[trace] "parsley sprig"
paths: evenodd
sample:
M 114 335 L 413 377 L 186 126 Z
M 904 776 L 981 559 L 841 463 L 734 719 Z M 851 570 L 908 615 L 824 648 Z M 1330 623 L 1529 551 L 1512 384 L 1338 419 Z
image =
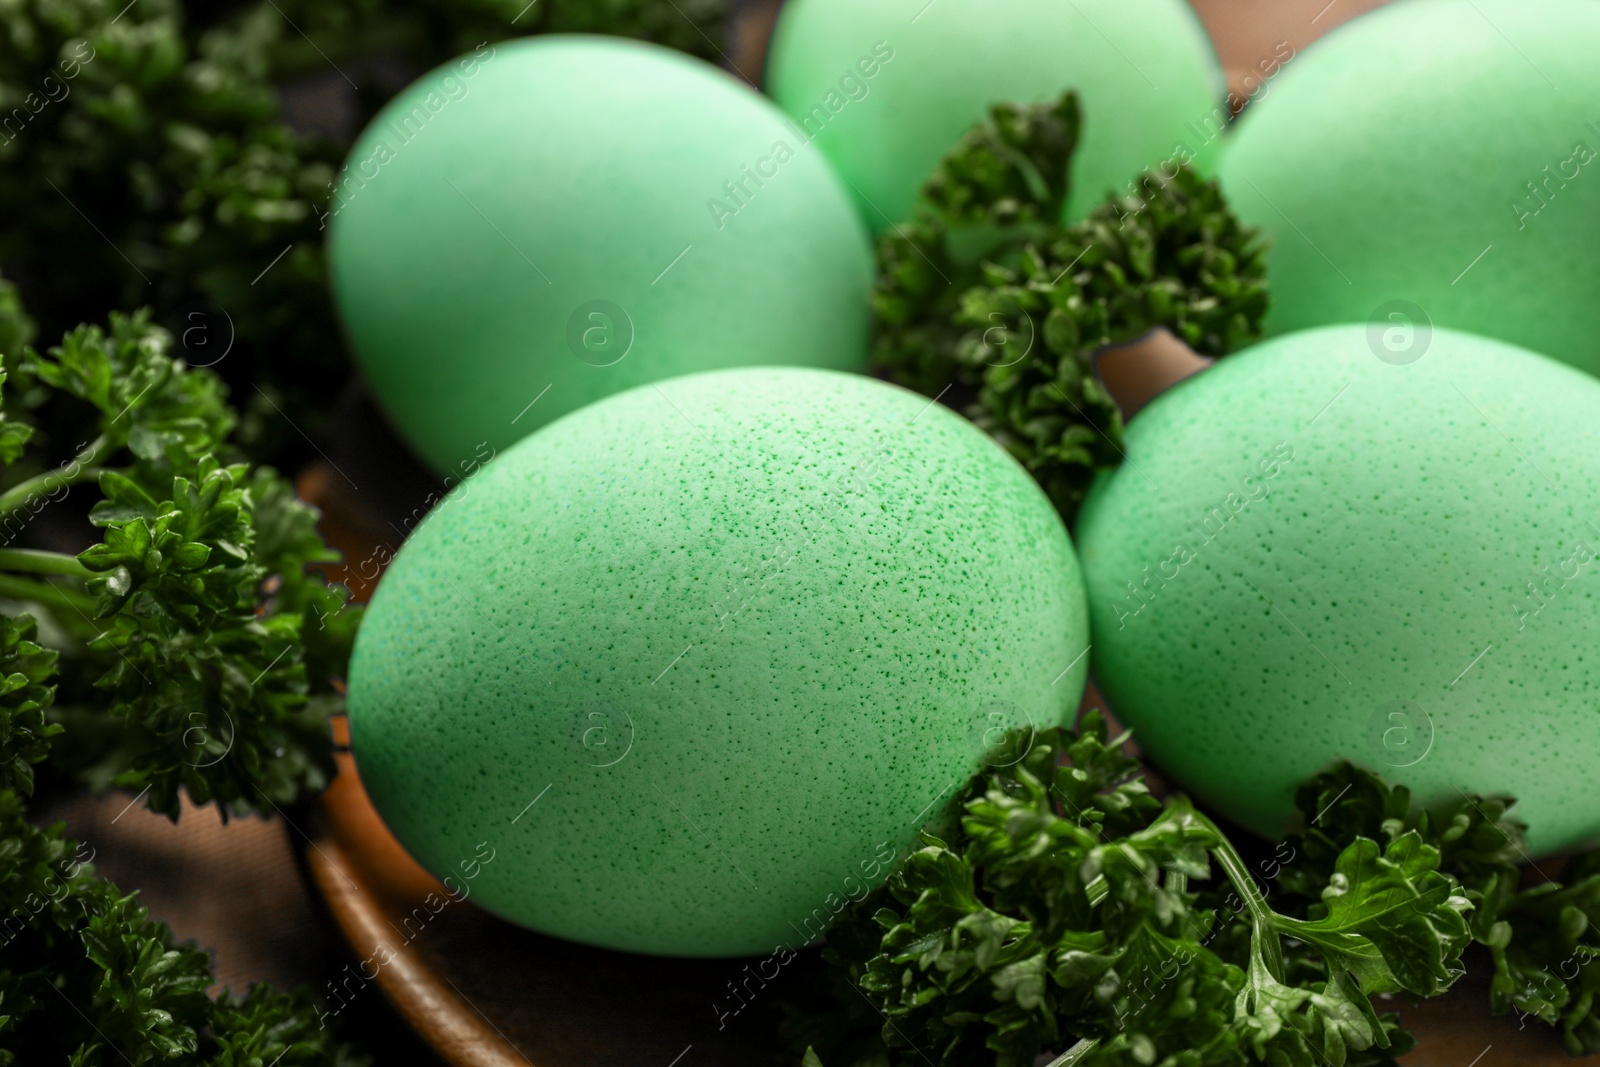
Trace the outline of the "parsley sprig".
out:
M 97 691 L 54 713 L 63 721 L 116 724 L 117 730 L 78 731 L 62 756 L 100 781 L 147 793 L 149 807 L 176 819 L 181 788 L 198 803 L 219 802 L 225 812 L 268 812 L 326 784 L 334 771 L 326 718 L 358 619 L 358 609 L 346 610 L 346 592 L 308 573 L 308 566 L 335 560 L 315 531 L 316 515 L 275 471 L 239 463 L 229 437 L 237 420 L 215 375 L 172 356 L 170 336 L 143 314 L 112 316 L 109 328 L 81 326 L 43 354 L 30 347 L 6 361 L 0 462 L 25 474 L 0 491 L 0 528 L 13 536 L 26 532 L 27 521 L 78 486 L 93 482 L 101 498 L 88 513 L 103 539 L 77 554 L 0 547 L 0 595 L 48 614 L 54 627 L 77 638 L 66 650 L 80 673 L 90 672 Z M 36 453 L 34 417 L 47 410 L 58 419 L 70 407 L 94 435 L 53 465 Z M 11 716 L 10 765 L 42 750 L 35 708 L 49 703 L 36 684 Z M 3 648 L 25 659 L 35 631 L 18 616 Z
M 945 1067 L 1030 1067 L 1041 1053 L 1059 1053 L 1058 1065 L 1309 1066 L 1388 1063 L 1412 1045 L 1393 1015 L 1377 1015 L 1368 997 L 1380 993 L 1438 995 L 1460 977 L 1472 905 L 1455 879 L 1439 870 L 1441 851 L 1413 829 L 1376 839 L 1355 835 L 1333 854 L 1319 898 L 1291 915 L 1270 907 L 1251 870 L 1222 831 L 1180 795 L 1159 802 L 1146 790 L 1140 765 L 1120 750 L 1127 737 L 1109 738 L 1103 719 L 1091 712 L 1077 730 L 1052 730 L 1011 744 L 1023 758 L 979 775 L 959 800 L 960 833 L 949 842 L 930 835 L 880 890 L 849 911 L 830 932 L 825 953 L 841 986 L 880 1013 L 879 1045 L 862 1050 L 859 1037 L 829 1036 L 827 1020 L 797 1030 L 829 1066 L 929 1062 Z M 1229 906 L 1204 906 L 1222 893 L 1193 886 L 1211 880 L 1227 887 Z M 1304 958 L 1290 971 L 1284 947 Z
M 1027 1067 L 1040 1053 L 1057 1054 L 1051 1067 L 1245 1067 L 1250 1064 L 1388 1066 L 1415 1045 L 1394 1014 L 1374 1012 L 1373 994 L 1440 995 L 1463 973 L 1462 953 L 1470 941 L 1483 946 L 1493 966 L 1489 1009 L 1555 1026 L 1573 1056 L 1600 1051 L 1600 849 L 1577 853 L 1546 872 L 1527 858 L 1524 825 L 1510 815 L 1511 797 L 1466 795 L 1429 808 L 1416 805 L 1408 789 L 1344 762 L 1304 783 L 1295 797 L 1303 828 L 1285 840 L 1270 865 L 1272 904 L 1254 873 L 1219 828 L 1179 795 L 1159 802 L 1146 791 L 1142 769 L 1092 712 L 1077 729 L 1008 738 L 1001 753 L 1032 743 L 1023 760 L 979 774 L 959 800 L 960 831 L 948 842 L 929 835 L 884 887 L 840 917 L 823 949 L 835 1001 L 833 1009 L 789 1020 L 788 1041 L 808 1049 L 807 1067 L 896 1067 L 930 1061 L 944 1067 Z
M 32 312 L 52 338 L 81 322 L 102 320 L 107 308 L 152 304 L 161 319 L 176 319 L 184 309 L 199 308 L 209 349 L 193 354 L 198 364 L 229 356 L 218 366 L 242 387 L 253 381 L 294 409 L 305 412 L 311 384 L 343 364 L 323 272 L 318 215 L 341 150 L 331 140 L 299 134 L 279 120 L 279 101 L 265 57 L 228 30 L 200 31 L 177 0 L 22 0 L 0 6 L 0 94 L 7 114 L 27 99 L 26 123 L 13 123 L 0 138 L 0 267 L 21 284 Z M 272 447 L 304 445 L 280 420 Z
M 204 1064 L 278 1064 L 282 1067 L 361 1067 L 367 1062 L 322 1026 L 308 992 L 283 993 L 255 984 L 243 996 L 225 992 L 212 1001 L 206 994 L 212 979 L 208 953 L 191 945 L 176 943 L 168 926 L 151 920 L 145 908 L 92 871 L 93 850 L 65 838 L 59 825 L 44 830 L 29 823 L 17 791 L 0 789 L 0 912 L 11 918 L 0 932 L 0 1066 L 63 1063 L 92 1067 L 126 1063 L 199 1067 Z
M 1163 326 L 1201 355 L 1222 356 L 1258 338 L 1267 303 L 1260 233 L 1237 220 L 1216 184 L 1177 164 L 1150 170 L 1079 223 L 1060 223 L 1082 120 L 1077 99 L 1071 91 L 1053 103 L 1000 105 L 950 153 L 924 186 L 916 218 L 886 232 L 879 242 L 874 359 L 897 382 L 931 396 L 948 395 L 1032 473 L 1065 517 L 1072 518 L 1095 472 L 1121 462 L 1121 413 L 1094 373 L 1093 354 Z
M 133 791 L 153 810 L 177 818 L 180 790 L 223 811 L 271 813 L 326 783 L 334 771 L 326 715 L 334 709 L 359 611 L 308 567 L 334 559 L 315 529 L 317 515 L 274 470 L 241 463 L 231 439 L 237 420 L 219 378 L 172 355 L 172 338 L 143 312 L 75 330 L 44 353 L 24 345 L 0 355 L 0 663 L 0 913 L 9 916 L 0 939 L 0 1063 L 279 1063 L 289 1067 L 358 1067 L 366 1061 L 327 1030 L 309 994 L 256 987 L 210 999 L 211 965 L 204 950 L 175 943 L 170 929 L 93 871 L 81 847 L 27 821 L 25 807 L 39 763 Z M 84 513 L 101 538 L 78 554 L 16 546 L 48 507 Z M 0 287 L 0 336 L 18 344 L 31 328 Z M 98 493 L 92 509 L 78 498 L 86 491 Z
M 1559 1027 L 1566 1049 L 1575 1056 L 1600 1051 L 1600 850 L 1585 851 L 1561 861 L 1541 861 L 1529 868 L 1540 880 L 1524 889 L 1522 863 L 1532 864 L 1526 846 L 1526 826 L 1509 814 L 1514 801 L 1510 797 L 1461 795 L 1432 810 L 1418 809 L 1405 786 L 1391 785 L 1370 772 L 1345 764 L 1318 776 L 1300 788 L 1296 801 L 1310 828 L 1289 841 L 1302 859 L 1284 871 L 1279 884 L 1305 902 L 1316 898 L 1334 875 L 1329 861 L 1359 835 L 1383 842 L 1414 833 L 1440 851 L 1443 870 L 1457 879 L 1474 907 L 1469 916 L 1472 938 L 1487 949 L 1494 965 L 1490 1007 L 1495 1014 L 1512 1013 Z

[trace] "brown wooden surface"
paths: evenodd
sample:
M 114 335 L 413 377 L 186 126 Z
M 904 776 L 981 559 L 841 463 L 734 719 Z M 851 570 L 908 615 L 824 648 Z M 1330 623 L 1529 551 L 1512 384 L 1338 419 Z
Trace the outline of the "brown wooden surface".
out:
M 1169 388 L 1211 366 L 1214 360 L 1199 355 L 1166 329 L 1158 329 L 1133 342 L 1101 350 L 1095 357 L 1096 373 L 1118 407 L 1125 422 L 1130 420 L 1154 399 Z
M 252 981 L 268 981 L 283 989 L 307 982 L 323 965 L 314 899 L 304 890 L 296 862 L 297 846 L 281 819 L 236 818 L 224 824 L 215 805 L 197 806 L 181 794 L 182 818 L 176 823 L 145 808 L 142 797 L 121 790 L 99 795 L 78 793 L 43 797 L 32 815 L 38 823 L 64 822 L 71 837 L 88 845 L 96 872 L 128 892 L 137 890 L 140 902 L 159 920 L 169 922 L 177 938 L 214 950 L 214 994 L 224 986 L 242 994 Z

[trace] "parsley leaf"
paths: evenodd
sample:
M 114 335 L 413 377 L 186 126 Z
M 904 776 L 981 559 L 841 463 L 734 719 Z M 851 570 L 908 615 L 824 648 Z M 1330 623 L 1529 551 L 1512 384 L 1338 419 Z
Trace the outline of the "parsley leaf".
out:
M 0 356 L 18 351 L 33 340 L 35 326 L 23 308 L 15 286 L 4 278 L 0 278 Z
M 1312 779 L 1298 790 L 1296 803 L 1308 827 L 1289 842 L 1304 860 L 1284 869 L 1279 885 L 1304 901 L 1321 898 L 1340 875 L 1330 859 L 1360 835 L 1391 842 L 1416 837 L 1441 854 L 1440 870 L 1458 880 L 1470 904 L 1471 937 L 1488 949 L 1496 970 L 1491 983 L 1491 1008 L 1497 1014 L 1513 1013 L 1559 1027 L 1567 1050 L 1574 1055 L 1600 1052 L 1600 1020 L 1596 1014 L 1596 998 L 1600 991 L 1600 851 L 1583 852 L 1569 859 L 1559 880 L 1523 888 L 1519 862 L 1527 860 L 1525 826 L 1509 814 L 1514 802 L 1510 797 L 1463 795 L 1431 809 L 1414 806 L 1410 791 L 1345 762 Z M 1412 959 L 1437 973 L 1437 963 L 1418 949 Z
M 50 739 L 64 729 L 58 724 L 47 722 L 45 712 L 55 698 L 54 676 L 57 653 L 38 645 L 36 621 L 24 613 L 14 618 L 0 617 L 0 790 L 15 790 L 25 795 L 32 793 L 34 782 L 33 766 L 48 757 Z

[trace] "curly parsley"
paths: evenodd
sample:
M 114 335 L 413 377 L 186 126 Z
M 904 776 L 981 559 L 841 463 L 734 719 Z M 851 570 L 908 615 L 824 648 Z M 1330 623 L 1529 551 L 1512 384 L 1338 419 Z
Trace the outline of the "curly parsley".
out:
M 177 819 L 180 790 L 223 811 L 269 813 L 326 784 L 334 771 L 327 714 L 334 709 L 360 609 L 347 608 L 347 595 L 307 569 L 334 558 L 315 530 L 316 515 L 273 470 L 241 464 L 230 438 L 237 420 L 215 375 L 174 357 L 171 337 L 143 312 L 76 329 L 45 353 L 26 346 L 0 354 L 0 532 L 0 838 L 0 1064 L 54 1062 L 75 1064 L 269 1062 L 306 1067 L 357 1067 L 365 1061 L 325 1029 L 310 995 L 254 988 L 209 999 L 210 960 L 202 950 L 175 944 L 171 931 L 90 868 L 58 827 L 43 831 L 27 822 L 24 807 L 38 763 L 132 790 L 152 809 Z M 77 554 L 10 546 L 43 509 L 90 484 L 100 497 L 88 514 L 102 539 Z M 90 438 L 69 448 L 60 431 L 78 427 Z
M 1600 1052 L 1600 877 L 1600 850 L 1587 850 L 1560 861 L 1546 861 L 1552 878 L 1523 889 L 1520 863 L 1529 862 L 1524 825 L 1508 814 L 1514 802 L 1510 797 L 1462 795 L 1432 810 L 1416 808 L 1406 787 L 1392 785 L 1373 774 L 1345 763 L 1313 779 L 1298 790 L 1297 805 L 1310 827 L 1289 842 L 1303 859 L 1285 871 L 1279 883 L 1305 901 L 1317 899 L 1336 874 L 1329 861 L 1359 835 L 1384 842 L 1415 833 L 1441 853 L 1441 869 L 1458 880 L 1473 908 L 1469 915 L 1472 938 L 1487 948 L 1492 959 L 1491 1010 L 1558 1027 L 1568 1052 L 1575 1056 Z
M 1066 518 L 1072 517 L 1096 471 L 1120 463 L 1123 426 L 1115 403 L 1096 377 L 1092 360 L 1097 351 L 1164 326 L 1201 355 L 1222 356 L 1258 338 L 1267 306 L 1263 242 L 1231 212 L 1218 186 L 1182 166 L 1145 172 L 1127 195 L 1112 198 L 1075 225 L 1060 224 L 1082 119 L 1075 93 L 1068 93 L 1052 103 L 999 105 L 944 160 L 924 187 L 916 219 L 888 231 L 879 239 L 874 359 L 895 381 L 933 397 L 949 391 L 972 420 L 992 435 L 1032 473 Z
M 30 517 L 78 485 L 93 483 L 100 498 L 89 513 L 103 540 L 76 555 L 0 546 L 0 595 L 48 614 L 56 628 L 79 639 L 68 651 L 78 673 L 91 672 L 98 694 L 56 711 L 62 722 L 113 720 L 121 725 L 101 747 L 93 730 L 78 732 L 63 756 L 76 768 L 146 795 L 152 809 L 176 818 L 181 787 L 199 804 L 217 800 L 226 812 L 268 812 L 326 784 L 334 771 L 326 715 L 360 612 L 346 608 L 347 593 L 308 573 L 307 566 L 335 559 L 315 531 L 316 515 L 276 472 L 239 463 L 230 435 L 237 421 L 218 378 L 171 355 L 171 336 L 141 314 L 112 316 L 110 327 L 81 326 L 43 354 L 29 347 L 6 361 L 4 421 L 0 423 L 0 462 L 25 473 L 0 489 L 0 527 L 10 539 L 25 530 Z M 95 436 L 53 466 L 34 447 L 36 412 L 78 408 Z M 29 734 L 48 698 L 36 681 L 12 690 L 11 724 Z M 0 651 L 39 667 L 32 626 L 19 616 Z
M 1393 1015 L 1377 1015 L 1368 998 L 1377 992 L 1435 996 L 1460 977 L 1472 906 L 1456 880 L 1440 870 L 1441 850 L 1415 831 L 1351 838 L 1334 852 L 1317 901 L 1291 915 L 1270 908 L 1252 873 L 1224 834 L 1181 795 L 1158 801 L 1147 792 L 1139 763 L 1119 751 L 1127 736 L 1111 739 L 1097 712 L 1076 729 L 1039 732 L 1020 761 L 982 773 L 960 798 L 960 833 L 950 843 L 929 835 L 884 887 L 845 914 L 828 935 L 826 950 L 847 1022 L 824 1016 L 793 1023 L 790 1035 L 831 1067 L 933 1062 L 941 1067 L 1030 1067 L 1043 1052 L 1060 1065 L 1224 1067 L 1383 1064 L 1412 1046 Z M 879 1024 L 875 1042 L 861 1039 L 872 1018 L 852 997 L 871 1005 Z M 1192 883 L 1221 882 L 1203 893 Z

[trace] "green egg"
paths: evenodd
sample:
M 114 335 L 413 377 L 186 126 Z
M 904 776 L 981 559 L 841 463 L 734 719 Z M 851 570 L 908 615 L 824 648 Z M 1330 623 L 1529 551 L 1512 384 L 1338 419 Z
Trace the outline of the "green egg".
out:
M 354 751 L 373 802 L 408 851 L 440 878 L 475 870 L 471 898 L 499 915 L 542 932 L 616 949 L 685 956 L 762 954 L 812 941 L 843 905 L 881 882 L 982 763 L 1021 758 L 992 748 L 1011 727 L 1053 727 L 1072 715 L 1087 677 L 1087 610 L 1072 546 L 1057 514 L 1023 468 L 971 424 L 927 399 L 870 378 L 814 369 L 764 368 L 708 372 L 638 388 L 592 405 L 535 433 L 453 491 L 408 540 L 377 588 L 354 651 L 348 696 Z M 471 864 L 480 843 L 496 858 Z
M 1600 6 L 1586 0 L 1401 0 L 1355 19 L 1303 52 L 1242 116 L 1221 157 L 1218 174 L 1238 214 L 1270 232 L 1271 333 L 1341 322 L 1427 322 L 1505 340 L 1600 374 L 1600 178 Z
M 331 205 L 330 265 L 340 316 L 377 397 L 405 438 L 440 473 L 470 470 L 471 457 L 504 447 L 570 411 L 627 388 L 682 374 L 743 365 L 802 365 L 858 370 L 866 363 L 871 257 L 867 234 L 827 160 L 794 139 L 780 112 L 754 90 L 701 61 L 652 45 L 612 38 L 556 35 L 486 46 L 425 76 L 385 107 L 355 143 Z
M 1544 853 L 1597 837 L 1600 818 L 1592 781 L 1600 761 L 1600 477 L 1600 382 L 1542 356 L 1496 341 L 1444 329 L 1420 338 L 1404 362 L 1363 326 L 1345 325 L 1290 334 L 1232 356 L 1160 397 L 1129 424 L 1126 464 L 1097 483 L 1081 511 L 1076 533 L 1090 599 L 1096 680 L 1157 765 L 1222 811 L 1265 835 L 1283 831 L 1296 783 L 1343 757 L 1409 785 L 1420 802 L 1460 798 L 1458 792 L 1514 794 L 1534 848 Z
M 767 78 L 769 91 L 792 120 L 795 137 L 814 141 L 850 184 L 868 224 L 877 231 L 910 216 L 918 190 L 944 155 L 997 103 L 1044 100 L 1077 88 L 1086 114 L 1083 137 L 1074 165 L 1067 214 L 1076 220 L 1114 191 L 1124 191 L 1144 168 L 1174 158 L 1202 157 L 1227 122 L 1222 74 L 1206 32 L 1185 0 L 812 0 L 789 0 L 782 9 L 771 46 Z

